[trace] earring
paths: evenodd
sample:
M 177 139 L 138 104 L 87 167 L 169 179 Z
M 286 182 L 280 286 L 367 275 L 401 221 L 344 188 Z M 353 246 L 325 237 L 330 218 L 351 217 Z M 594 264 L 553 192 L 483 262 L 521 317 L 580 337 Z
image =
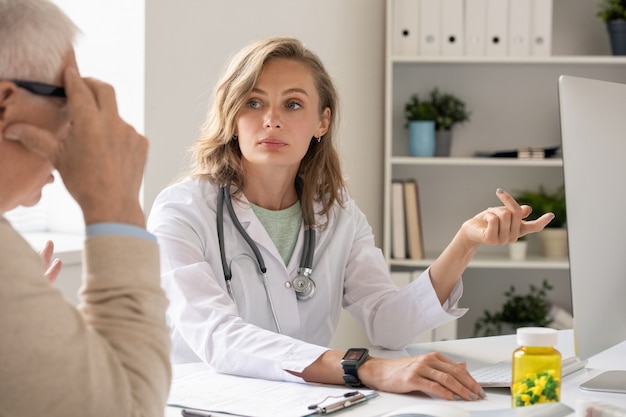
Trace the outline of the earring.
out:
M 238 136 L 236 134 L 232 136 L 231 139 L 231 140 L 236 141 L 238 140 Z
M 320 143 L 322 139 L 322 138 L 321 134 L 318 138 L 316 138 L 318 143 Z

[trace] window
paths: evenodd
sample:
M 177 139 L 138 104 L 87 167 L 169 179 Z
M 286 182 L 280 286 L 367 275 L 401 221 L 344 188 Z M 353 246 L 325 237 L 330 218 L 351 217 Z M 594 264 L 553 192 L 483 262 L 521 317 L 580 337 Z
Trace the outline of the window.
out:
M 144 132 L 144 95 L 145 39 L 145 1 L 109 0 L 92 0 L 87 2 L 75 0 L 52 0 L 65 11 L 81 30 L 76 47 L 77 60 L 82 75 L 101 79 L 115 86 L 119 111 L 123 118 L 135 127 L 138 132 Z M 55 183 L 44 187 L 40 204 L 30 208 L 19 207 L 5 214 L 7 218 L 20 232 L 43 232 L 82 233 L 84 228 L 82 213 L 63 185 L 61 178 L 55 173 Z

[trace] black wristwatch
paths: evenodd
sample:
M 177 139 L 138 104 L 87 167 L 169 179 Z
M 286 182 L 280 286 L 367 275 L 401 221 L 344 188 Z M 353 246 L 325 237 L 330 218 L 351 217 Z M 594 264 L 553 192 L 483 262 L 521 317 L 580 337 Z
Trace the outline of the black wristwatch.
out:
M 368 349 L 364 348 L 349 348 L 341 360 L 341 362 L 344 372 L 343 378 L 346 384 L 356 388 L 365 387 L 360 380 L 358 376 L 358 368 L 369 356 Z

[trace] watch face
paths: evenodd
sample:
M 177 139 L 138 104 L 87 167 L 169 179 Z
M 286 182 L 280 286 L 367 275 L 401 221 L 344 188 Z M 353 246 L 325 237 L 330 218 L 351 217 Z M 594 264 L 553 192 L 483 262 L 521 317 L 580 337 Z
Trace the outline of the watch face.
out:
M 351 361 L 357 361 L 368 351 L 365 349 L 360 349 L 350 348 L 346 353 L 343 358 L 344 360 Z
M 350 348 L 345 354 L 342 359 L 341 362 L 344 372 L 344 376 L 343 377 L 346 384 L 352 387 L 361 387 L 365 386 L 361 382 L 358 376 L 358 369 L 363 362 L 368 358 L 368 349 L 364 348 Z

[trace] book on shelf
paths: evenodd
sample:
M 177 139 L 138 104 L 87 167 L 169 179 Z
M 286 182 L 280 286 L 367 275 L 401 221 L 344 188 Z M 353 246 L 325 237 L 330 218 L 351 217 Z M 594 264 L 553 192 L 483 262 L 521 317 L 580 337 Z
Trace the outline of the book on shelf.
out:
M 392 196 L 391 205 L 392 203 L 391 218 L 392 226 L 391 230 L 392 240 L 391 239 L 392 246 L 391 250 L 392 258 L 399 259 L 405 259 L 407 255 L 406 244 L 406 229 L 404 209 L 404 188 L 403 181 L 392 181 Z
M 528 160 L 538 160 L 560 156 L 560 146 L 543 147 L 531 146 L 527 146 L 525 147 L 520 147 L 517 149 L 506 150 L 491 152 L 479 151 L 475 152 L 475 156 L 482 157 L 507 158 L 514 158 Z
M 421 227 L 421 218 L 419 210 L 419 198 L 418 185 L 416 180 L 410 179 L 404 181 L 404 188 L 405 216 L 408 258 L 416 260 L 424 259 L 423 237 Z

